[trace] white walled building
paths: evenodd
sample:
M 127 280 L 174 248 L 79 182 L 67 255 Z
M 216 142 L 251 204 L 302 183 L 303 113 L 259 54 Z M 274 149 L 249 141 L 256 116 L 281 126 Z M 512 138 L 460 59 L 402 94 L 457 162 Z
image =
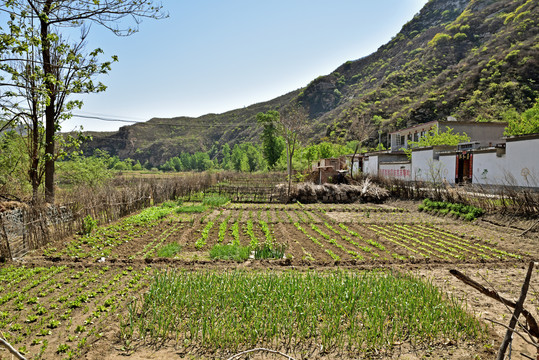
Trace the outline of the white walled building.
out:
M 409 180 L 411 175 L 410 163 L 403 152 L 377 151 L 377 152 L 366 153 L 363 159 L 363 173 L 375 176 L 384 176 Z
M 412 180 L 418 180 L 434 182 L 440 182 L 445 181 L 450 184 L 465 182 L 484 185 L 504 185 L 526 187 L 539 187 L 539 134 L 526 135 L 506 138 L 506 144 L 497 145 L 499 146 L 460 151 L 455 147 L 433 147 L 413 149 L 411 162 L 412 168 Z
M 449 184 L 468 183 L 484 185 L 502 185 L 539 188 L 539 133 L 527 135 L 501 138 L 488 143 L 495 146 L 481 146 L 481 142 L 473 138 L 471 142 L 459 144 L 458 146 L 437 146 L 413 149 L 410 161 L 402 151 L 379 151 L 362 154 L 354 167 L 360 167 L 362 172 L 367 175 L 378 176 L 414 181 L 424 181 L 437 183 L 444 182 Z M 349 168 L 352 154 L 341 160 Z M 480 122 L 479 128 L 488 129 Z M 331 162 L 337 159 L 326 159 Z M 322 161 L 318 165 L 327 163 Z
M 531 134 L 506 138 L 505 148 L 501 147 L 475 151 L 473 162 L 474 173 L 473 182 L 479 184 L 500 185 L 504 185 L 528 187 L 539 187 L 539 134 Z
M 456 146 L 436 146 L 430 147 L 413 149 L 411 161 L 412 175 L 411 180 L 437 182 L 447 181 L 450 183 L 455 183 L 455 165 L 448 161 L 444 157 L 444 161 L 440 161 L 441 154 L 447 152 L 451 153 L 451 157 L 454 164 L 455 158 Z

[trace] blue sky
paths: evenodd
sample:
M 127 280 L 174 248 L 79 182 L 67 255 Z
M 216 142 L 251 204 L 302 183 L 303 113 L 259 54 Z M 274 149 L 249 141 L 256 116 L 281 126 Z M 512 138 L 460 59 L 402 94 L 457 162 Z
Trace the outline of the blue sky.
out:
M 198 116 L 209 113 L 220 113 L 271 99 L 304 86 L 320 75 L 328 74 L 345 62 L 367 56 L 388 41 L 423 7 L 427 0 L 277 0 L 267 1 L 245 0 L 163 0 L 163 5 L 170 16 L 162 20 L 143 20 L 139 32 L 129 37 L 119 37 L 93 24 L 87 48 L 101 47 L 107 56 L 118 55 L 120 61 L 114 64 L 110 73 L 97 79 L 109 86 L 106 92 L 79 97 L 86 105 L 75 114 L 145 122 L 153 117 Z M 62 124 L 62 131 L 71 131 L 79 125 L 90 131 L 114 131 L 126 123 L 110 122 L 75 117 Z

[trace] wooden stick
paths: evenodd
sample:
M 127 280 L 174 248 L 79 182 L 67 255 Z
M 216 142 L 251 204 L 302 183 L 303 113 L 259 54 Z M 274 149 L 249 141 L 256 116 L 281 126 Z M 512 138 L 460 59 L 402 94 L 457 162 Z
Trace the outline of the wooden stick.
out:
M 0 345 L 2 345 L 7 348 L 10 353 L 14 355 L 17 359 L 21 360 L 25 360 L 27 359 L 16 350 L 5 340 L 1 338 L 0 339 Z
M 529 232 L 538 225 L 539 225 L 539 221 L 536 222 L 530 227 L 519 235 L 519 236 L 523 236 Z
M 499 351 L 498 355 L 497 360 L 502 360 L 505 358 L 505 354 L 509 345 L 512 341 L 514 329 L 518 321 L 518 317 L 519 317 L 523 309 L 523 305 L 529 288 L 529 285 L 534 265 L 534 261 L 530 262 L 527 274 L 521 290 L 521 293 L 519 299 L 516 304 L 514 312 L 509 324 L 509 327 L 506 332 L 504 340 L 501 345 Z
M 450 272 L 452 275 L 466 284 L 474 288 L 483 294 L 496 300 L 512 308 L 516 308 L 516 303 L 510 300 L 506 299 L 499 295 L 496 291 L 488 289 L 483 286 L 457 270 L 452 269 Z M 529 332 L 533 337 L 539 338 L 539 327 L 535 319 L 527 309 L 522 309 L 522 314 L 526 319 L 528 327 Z

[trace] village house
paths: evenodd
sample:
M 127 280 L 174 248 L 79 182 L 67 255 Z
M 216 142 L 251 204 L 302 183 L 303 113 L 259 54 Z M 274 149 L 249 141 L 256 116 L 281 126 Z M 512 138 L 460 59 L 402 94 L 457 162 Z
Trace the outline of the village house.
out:
M 503 137 L 503 132 L 507 123 L 490 123 L 439 121 L 426 123 L 390 133 L 392 146 L 390 150 L 369 152 L 359 155 L 347 155 L 340 158 L 323 159 L 314 164 L 313 170 L 318 170 L 318 183 L 330 181 L 339 170 L 348 169 L 352 166 L 354 174 L 361 172 L 365 174 L 412 181 L 426 181 L 436 183 L 460 184 L 467 183 L 483 185 L 502 185 L 539 188 L 539 134 L 508 137 Z M 416 141 L 437 126 L 440 132 L 451 128 L 454 133 L 465 133 L 470 137 L 470 141 L 453 146 L 439 145 L 412 149 L 410 160 L 402 149 L 408 148 L 408 141 Z
M 492 146 L 497 142 L 501 141 L 507 123 L 501 122 L 461 122 L 448 120 L 444 121 L 436 120 L 396 131 L 390 133 L 390 147 L 392 152 L 399 151 L 409 148 L 408 143 L 411 141 L 417 142 L 420 138 L 424 136 L 433 129 L 438 128 L 438 132 L 444 132 L 451 128 L 453 133 L 466 134 L 470 137 L 475 147 L 483 147 Z M 450 117 L 448 119 L 454 119 Z

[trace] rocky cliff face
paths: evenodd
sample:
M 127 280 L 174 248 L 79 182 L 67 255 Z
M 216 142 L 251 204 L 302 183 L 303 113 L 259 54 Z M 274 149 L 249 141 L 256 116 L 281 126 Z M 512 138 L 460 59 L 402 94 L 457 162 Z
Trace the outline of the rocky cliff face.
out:
M 450 116 L 467 121 L 475 120 L 488 121 L 499 120 L 508 109 L 522 111 L 532 106 L 539 93 L 539 3 L 535 0 L 431 0 L 392 40 L 367 57 L 345 63 L 330 74 L 317 78 L 304 88 L 267 102 L 221 114 L 211 114 L 198 118 L 153 119 L 146 123 L 122 128 L 117 134 L 94 135 L 94 142 L 88 145 L 89 149 L 102 148 L 122 157 L 129 157 L 157 165 L 183 151 L 208 150 L 213 144 L 234 143 L 245 141 L 258 141 L 259 130 L 255 117 L 257 112 L 280 108 L 294 101 L 299 101 L 310 113 L 310 127 L 306 132 L 311 142 L 326 139 L 337 141 L 351 138 L 350 126 L 355 118 L 375 119 L 369 144 L 376 145 L 379 131 L 383 134 L 408 126 Z M 192 124 L 205 124 L 201 128 Z

